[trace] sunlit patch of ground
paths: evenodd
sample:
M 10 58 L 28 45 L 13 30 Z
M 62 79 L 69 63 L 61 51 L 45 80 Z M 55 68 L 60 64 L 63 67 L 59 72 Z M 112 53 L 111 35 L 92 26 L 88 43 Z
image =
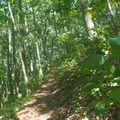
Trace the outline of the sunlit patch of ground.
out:
M 42 84 L 36 92 L 35 96 L 34 94 L 34 99 L 29 102 L 25 104 L 24 105 L 20 111 L 18 113 L 16 118 L 14 119 L 17 120 L 55 120 L 53 119 L 58 120 L 70 120 L 68 119 L 70 118 L 66 119 L 66 113 L 67 109 L 63 107 L 62 108 L 60 104 L 59 103 L 59 99 L 56 98 L 56 93 L 57 95 L 59 91 L 60 90 L 56 88 L 56 83 L 52 79 L 48 79 L 48 80 L 42 83 Z

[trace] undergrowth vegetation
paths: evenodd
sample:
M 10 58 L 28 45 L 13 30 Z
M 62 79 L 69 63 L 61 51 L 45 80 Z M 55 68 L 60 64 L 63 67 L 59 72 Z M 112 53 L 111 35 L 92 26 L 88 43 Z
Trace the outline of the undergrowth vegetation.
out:
M 22 106 L 27 102 L 33 99 L 32 96 L 36 91 L 38 89 L 39 85 L 41 82 L 41 78 L 38 78 L 40 77 L 36 75 L 36 76 L 33 77 L 35 78 L 30 78 L 30 84 L 29 84 L 31 89 L 31 93 L 30 94 L 26 94 L 24 86 L 21 84 L 21 90 L 19 94 L 20 95 L 14 95 L 14 97 L 12 97 L 9 95 L 8 94 L 5 98 L 4 96 L 2 107 L 1 105 L 2 109 L 1 107 L 0 111 L 1 109 L 0 113 L 1 113 L 3 117 L 2 120 L 4 120 L 12 118 L 17 115 L 15 114 L 20 110 L 21 106 Z M 37 80 L 37 81 L 34 80 L 38 79 Z
M 79 56 L 79 58 L 71 55 L 65 54 L 58 59 L 57 58 L 54 62 L 54 66 L 57 68 L 55 72 L 54 70 L 55 79 L 57 80 L 58 88 L 63 90 L 64 92 L 63 91 L 64 100 L 69 101 L 73 107 L 72 108 L 73 112 L 81 113 L 86 110 L 88 112 L 84 115 L 89 118 L 91 114 L 95 114 L 97 116 L 106 116 L 110 119 L 116 119 L 116 120 L 120 119 L 120 90 L 120 61 L 120 55 L 118 50 L 120 50 L 119 39 L 120 41 L 119 36 L 117 36 L 119 37 L 106 39 L 108 45 L 109 43 L 111 47 L 109 50 L 108 54 L 100 55 L 102 54 L 93 54 L 86 56 L 88 57 Z M 117 47 L 118 45 L 117 50 L 116 49 L 116 45 Z

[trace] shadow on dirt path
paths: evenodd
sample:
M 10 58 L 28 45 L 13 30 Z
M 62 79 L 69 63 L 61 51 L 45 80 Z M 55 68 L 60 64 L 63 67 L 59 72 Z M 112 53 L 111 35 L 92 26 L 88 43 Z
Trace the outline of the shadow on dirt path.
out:
M 39 88 L 36 92 L 34 96 L 33 100 L 32 100 L 25 104 L 24 105 L 20 111 L 18 113 L 16 118 L 13 119 L 15 120 L 76 120 L 78 119 L 74 119 L 70 118 L 69 111 L 69 109 L 67 103 L 61 103 L 60 96 L 59 97 L 60 90 L 56 88 L 56 83 L 52 78 L 48 78 L 50 79 L 47 79 L 41 84 Z

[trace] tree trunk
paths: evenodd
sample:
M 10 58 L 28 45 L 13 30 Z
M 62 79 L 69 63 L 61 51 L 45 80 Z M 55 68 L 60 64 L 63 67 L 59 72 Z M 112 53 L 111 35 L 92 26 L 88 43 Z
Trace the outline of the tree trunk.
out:
M 21 45 L 20 42 L 21 42 L 21 39 L 23 40 L 23 36 L 22 36 L 22 33 L 21 34 L 20 36 L 21 38 L 19 42 L 18 52 L 19 51 L 19 56 L 22 64 L 23 75 L 24 75 L 24 84 L 25 84 L 25 88 L 26 88 L 26 93 L 30 92 L 29 85 L 28 85 L 28 78 L 26 73 L 25 64 L 24 64 L 24 60 L 23 60 L 22 51 L 23 49 L 21 50 L 21 46 L 20 46 Z M 15 19 L 14 20 L 13 13 L 12 13 L 11 6 L 10 6 L 10 2 L 8 2 L 8 9 L 9 9 L 10 17 L 13 25 L 13 31 L 15 36 L 14 36 L 17 44 L 18 46 L 18 33 L 17 33 L 17 27 L 16 27 Z M 19 6 L 21 3 L 19 3 Z M 21 1 L 18 1 L 21 2 Z M 21 21 L 20 21 L 21 22 Z M 21 28 L 22 29 L 22 28 Z M 22 32 L 22 31 L 21 32 Z
M 91 48 L 92 48 L 93 52 L 96 52 L 94 42 L 96 40 L 97 34 L 94 30 L 91 29 L 95 27 L 94 23 L 92 19 L 92 15 L 87 12 L 86 9 L 88 9 L 88 0 L 80 0 L 81 5 L 81 9 L 83 17 L 86 30 L 86 32 L 89 38 L 93 40 L 90 44 Z
M 36 43 L 36 47 L 38 59 L 39 70 L 39 74 L 42 78 L 43 77 L 42 66 L 41 65 L 41 61 L 39 49 L 39 45 L 37 41 Z
M 25 14 L 25 23 L 27 36 L 28 42 L 28 51 L 30 60 L 29 61 L 30 71 L 33 72 L 34 71 L 33 60 L 33 54 L 31 46 L 30 41 L 29 29 L 26 16 Z
M 22 7 L 22 0 L 20 0 L 18 1 L 19 9 L 19 15 L 20 29 L 20 36 L 19 45 L 21 46 L 21 50 L 24 63 L 26 65 L 25 53 L 24 42 L 24 33 L 25 35 L 24 31 L 25 33 L 24 26 L 24 17 Z
M 24 76 L 24 80 L 26 91 L 26 93 L 30 93 L 29 83 L 28 78 L 26 72 L 26 70 L 24 62 L 22 55 L 21 48 L 19 48 L 19 54 L 22 65 L 23 74 Z
M 42 69 L 41 60 L 40 54 L 39 47 L 38 37 L 36 27 L 36 20 L 34 12 L 34 8 L 32 8 L 33 15 L 34 23 L 35 37 L 36 35 L 35 39 L 36 37 L 36 50 L 38 59 L 38 63 L 39 75 L 41 77 L 43 77 L 43 73 Z
M 118 31 L 117 24 L 114 18 L 114 13 L 113 13 L 111 5 L 109 0 L 107 0 L 107 6 L 110 13 L 111 19 L 113 26 L 113 30 L 115 34 L 118 34 Z
M 7 33 L 8 31 L 7 44 L 7 71 L 9 84 L 10 91 L 10 95 L 13 96 L 14 92 L 13 91 L 13 85 L 12 80 L 11 71 L 10 58 L 10 48 L 11 36 L 11 32 L 8 25 L 8 29 Z M 9 24 L 9 23 L 8 22 L 8 24 Z
M 24 20 L 22 8 L 22 4 L 21 0 L 18 1 L 19 9 L 19 14 L 20 28 L 20 32 L 19 47 L 19 51 L 18 49 L 20 58 L 22 64 L 22 68 L 24 77 L 24 81 L 26 89 L 26 93 L 29 93 L 30 91 L 28 77 L 27 76 L 25 62 L 26 64 L 25 57 L 24 42 L 24 26 L 23 28 L 24 24 Z
M 81 8 L 84 20 L 85 28 L 86 26 L 86 31 L 89 37 L 91 38 L 95 37 L 97 33 L 94 31 L 90 29 L 94 28 L 94 26 L 95 26 L 93 21 L 92 18 L 91 14 L 88 14 L 86 10 L 88 7 L 88 0 L 80 0 L 81 4 Z

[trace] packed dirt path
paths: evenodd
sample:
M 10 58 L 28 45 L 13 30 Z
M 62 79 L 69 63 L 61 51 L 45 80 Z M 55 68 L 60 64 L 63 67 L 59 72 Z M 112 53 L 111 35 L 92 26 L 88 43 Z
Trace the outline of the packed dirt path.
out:
M 69 114 L 69 108 L 67 108 L 67 104 L 65 103 L 61 103 L 60 100 L 59 94 L 60 90 L 56 88 L 56 82 L 52 79 L 53 78 L 49 76 L 40 86 L 36 92 L 32 100 L 25 104 L 23 106 L 19 112 L 18 111 L 17 117 L 13 120 L 78 120 L 71 117 L 74 117 L 70 115 Z

